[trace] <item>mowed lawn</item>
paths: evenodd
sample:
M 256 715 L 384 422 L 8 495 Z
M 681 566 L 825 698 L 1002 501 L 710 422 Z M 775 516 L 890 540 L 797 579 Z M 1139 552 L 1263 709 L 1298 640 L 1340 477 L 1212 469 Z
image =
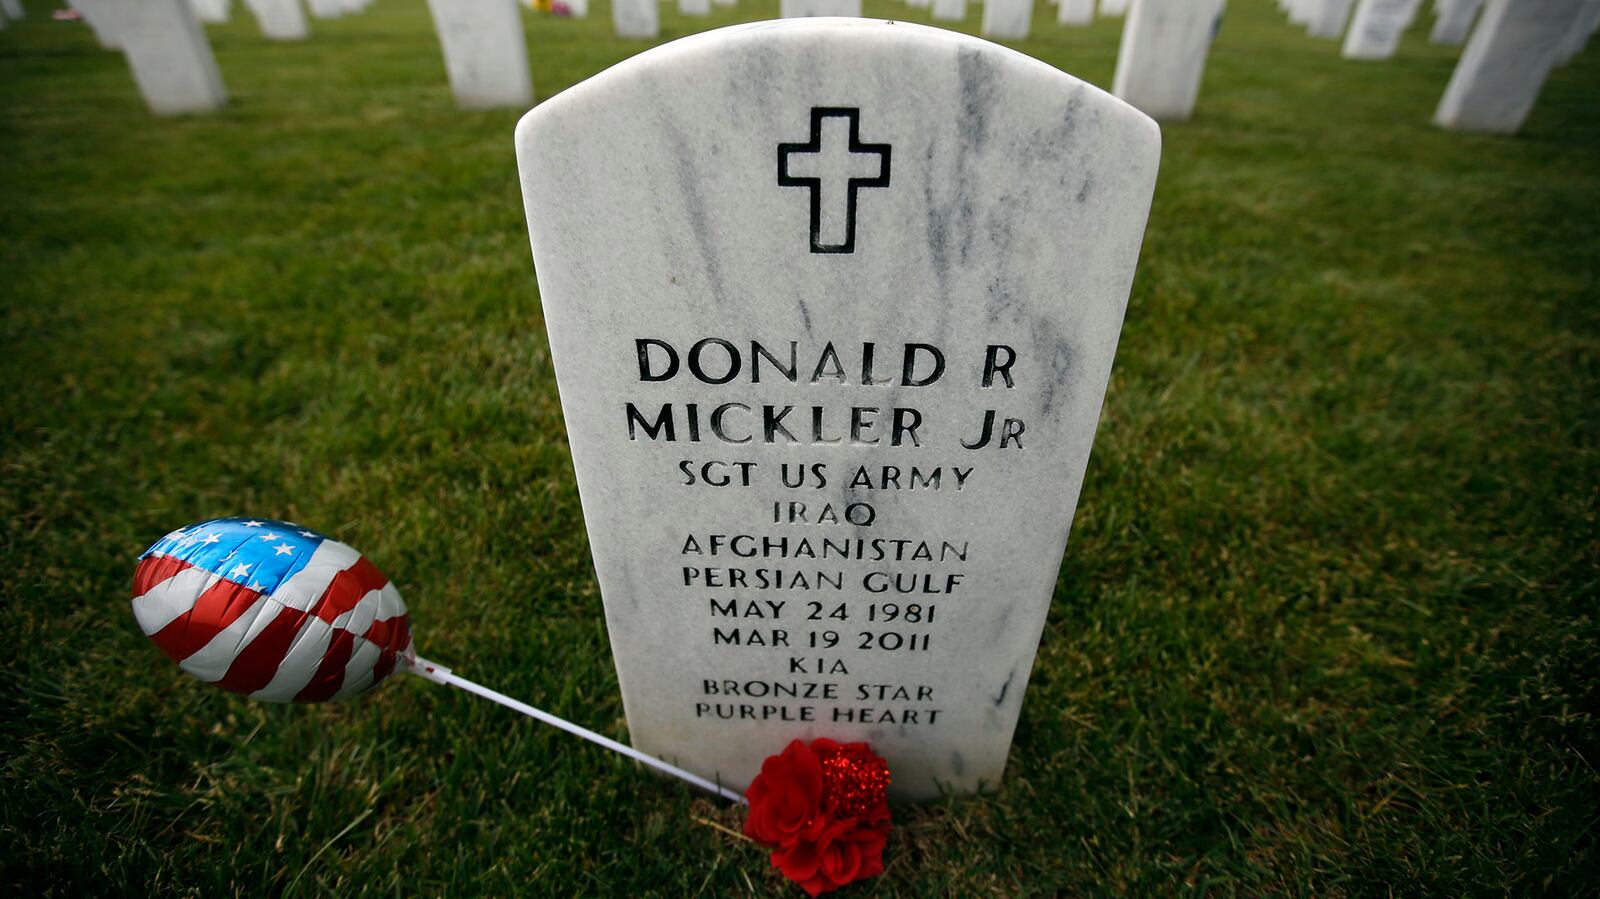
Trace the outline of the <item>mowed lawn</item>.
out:
M 423 0 L 380 0 L 367 15 L 316 24 L 310 42 L 268 44 L 245 12 L 209 32 L 234 102 L 218 115 L 161 120 L 146 114 L 122 60 L 30 0 L 31 18 L 0 32 L 0 880 L 7 895 L 798 895 L 735 830 L 739 814 L 563 734 L 413 677 L 341 706 L 285 707 L 251 702 L 192 681 L 141 636 L 126 602 L 136 554 L 168 529 L 239 513 L 301 520 L 363 549 L 398 583 L 411 606 L 420 650 L 462 673 L 618 738 L 626 733 L 547 351 L 511 148 L 516 111 L 457 111 Z M 989 794 L 899 809 L 886 875 L 853 895 L 1567 895 L 1592 891 L 1600 864 L 1600 625 L 1600 44 L 1555 75 L 1519 137 L 1446 134 L 1428 122 L 1459 51 L 1427 45 L 1424 15 L 1391 62 L 1354 64 L 1286 23 L 1271 0 L 1234 0 L 1214 49 L 1194 122 L 1166 127 L 1163 169 L 1101 428 L 1005 779 Z M 583 22 L 528 16 L 530 59 L 541 99 L 647 47 L 612 38 L 607 2 Z M 1109 87 L 1121 21 L 1068 30 L 1041 1 L 1025 52 Z M 663 7 L 663 38 L 777 12 L 776 0 L 743 0 L 699 21 Z M 867 13 L 927 21 L 926 10 L 867 0 Z

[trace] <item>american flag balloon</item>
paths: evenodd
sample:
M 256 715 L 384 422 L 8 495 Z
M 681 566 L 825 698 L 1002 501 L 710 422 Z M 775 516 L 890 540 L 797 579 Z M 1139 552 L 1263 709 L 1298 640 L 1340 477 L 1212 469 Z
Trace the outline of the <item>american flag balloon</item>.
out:
M 231 691 L 274 702 L 310 702 L 351 697 L 376 686 L 401 664 L 409 665 L 415 658 L 406 607 L 393 583 L 355 549 L 293 523 L 230 517 L 204 522 L 168 534 L 142 554 L 133 582 L 133 611 L 143 632 L 189 674 Z

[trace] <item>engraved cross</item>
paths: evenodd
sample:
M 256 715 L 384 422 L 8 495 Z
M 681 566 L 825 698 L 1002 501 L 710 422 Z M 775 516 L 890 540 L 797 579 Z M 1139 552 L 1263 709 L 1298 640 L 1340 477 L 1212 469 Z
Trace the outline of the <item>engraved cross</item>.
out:
M 859 108 L 815 107 L 811 109 L 809 142 L 780 143 L 778 147 L 778 184 L 783 187 L 803 187 L 808 189 L 811 253 L 853 254 L 855 248 L 857 199 L 860 188 L 884 188 L 890 185 L 891 145 L 863 143 L 859 137 Z

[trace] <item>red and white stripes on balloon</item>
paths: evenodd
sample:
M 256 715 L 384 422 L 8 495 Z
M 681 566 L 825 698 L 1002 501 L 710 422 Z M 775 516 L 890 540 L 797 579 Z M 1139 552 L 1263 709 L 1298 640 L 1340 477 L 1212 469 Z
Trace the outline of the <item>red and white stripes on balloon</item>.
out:
M 374 565 L 349 546 L 326 539 L 318 545 L 308 562 L 269 594 L 174 557 L 155 552 L 143 558 L 135 574 L 133 610 L 141 629 L 168 655 L 194 676 L 231 691 L 270 701 L 319 701 L 354 696 L 384 680 L 401 660 L 409 664 L 414 655 L 407 610 L 396 588 Z

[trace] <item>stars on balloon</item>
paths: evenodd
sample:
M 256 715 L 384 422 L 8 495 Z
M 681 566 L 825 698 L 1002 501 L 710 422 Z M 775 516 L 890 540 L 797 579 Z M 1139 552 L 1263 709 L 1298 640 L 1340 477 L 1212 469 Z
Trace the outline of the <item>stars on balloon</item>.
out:
M 259 539 L 269 542 L 281 539 L 280 535 L 270 531 L 262 535 L 261 535 Z
M 290 544 L 284 543 L 275 547 L 275 555 L 293 555 L 293 548 Z
M 220 535 L 215 532 L 210 532 L 198 542 L 204 545 L 208 545 L 216 543 L 220 541 Z
M 244 523 L 244 527 L 263 527 L 263 522 L 256 520 L 252 520 Z
M 230 571 L 229 576 L 233 578 L 242 578 L 248 574 L 250 565 L 241 563 L 234 566 Z

